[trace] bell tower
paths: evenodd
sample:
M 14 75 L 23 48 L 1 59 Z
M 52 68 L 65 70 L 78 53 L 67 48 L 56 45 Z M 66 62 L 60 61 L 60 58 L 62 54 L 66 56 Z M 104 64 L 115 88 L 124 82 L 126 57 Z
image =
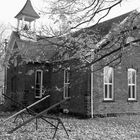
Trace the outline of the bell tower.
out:
M 36 29 L 35 25 L 36 19 L 39 19 L 40 17 L 36 12 L 34 9 L 30 0 L 27 0 L 24 6 L 21 10 L 15 17 L 17 20 L 17 31 L 22 32 L 30 32 L 35 33 Z

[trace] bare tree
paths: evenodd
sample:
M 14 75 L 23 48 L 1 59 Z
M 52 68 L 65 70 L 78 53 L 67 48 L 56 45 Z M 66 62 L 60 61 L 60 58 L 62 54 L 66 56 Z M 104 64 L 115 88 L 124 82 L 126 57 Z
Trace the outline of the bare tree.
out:
M 123 48 L 131 46 L 133 45 L 129 45 L 140 40 L 137 38 L 128 42 L 126 40 L 134 34 L 138 34 L 135 36 L 139 36 L 139 13 L 135 12 L 128 16 L 127 20 L 125 20 L 121 23 L 113 27 L 109 33 L 105 37 L 101 39 L 98 31 L 89 28 L 87 29 L 83 29 L 79 31 L 70 33 L 71 29 L 76 29 L 82 25 L 91 22 L 96 21 L 95 25 L 102 19 L 107 15 L 108 15 L 111 9 L 122 2 L 122 0 L 90 0 L 86 1 L 80 0 L 53 0 L 52 6 L 50 7 L 51 11 L 51 17 L 57 16 L 54 19 L 55 22 L 63 21 L 60 24 L 60 33 L 57 32 L 52 29 L 53 34 L 55 39 L 49 38 L 44 37 L 43 39 L 49 42 L 51 45 L 56 46 L 58 52 L 54 59 L 51 60 L 52 63 L 60 68 L 67 67 L 76 63 L 76 68 L 74 65 L 74 70 L 83 69 L 81 68 L 86 68 L 92 65 L 97 66 L 95 69 L 96 70 L 103 68 L 105 66 L 110 64 L 114 66 L 120 63 L 123 55 L 126 50 Z M 45 55 L 43 49 L 38 48 L 40 53 Z M 99 64 L 101 60 L 104 61 L 104 65 Z M 47 31 L 44 27 L 43 31 L 48 33 L 48 29 Z M 77 60 L 72 62 L 68 60 Z M 46 14 L 48 12 L 42 11 Z M 41 62 L 41 57 L 39 57 L 39 58 Z M 71 24 L 69 27 L 69 22 Z
M 43 0 L 46 1 L 46 6 L 48 3 L 49 2 L 50 6 L 45 9 L 42 10 L 43 14 L 49 14 L 51 19 L 53 20 L 56 25 L 58 25 L 60 33 L 64 32 L 62 33 L 71 32 L 69 31 L 80 29 L 87 26 L 87 25 L 91 25 L 99 23 L 100 21 L 108 15 L 111 9 L 120 4 L 124 0 L 55 0 L 47 1 L 49 0 Z
M 80 62 L 74 67 L 74 71 L 75 70 L 86 68 L 92 65 L 94 65 L 94 70 L 98 70 L 108 65 L 116 66 L 116 65 L 120 64 L 121 61 L 124 54 L 132 55 L 133 51 L 132 50 L 133 47 L 138 46 L 140 45 L 140 37 L 139 39 L 140 33 L 140 13 L 136 11 L 134 11 L 126 18 L 120 23 L 113 26 L 113 27 L 106 36 L 104 36 L 100 41 L 100 36 L 97 32 L 92 30 L 92 34 L 90 29 L 86 29 L 82 31 L 75 33 L 79 35 L 76 36 L 75 34 L 68 35 L 69 37 L 65 36 L 66 40 L 60 45 L 63 49 L 63 55 L 61 50 L 61 55 L 64 56 L 67 52 L 69 54 L 70 58 L 77 58 Z M 67 62 L 61 59 L 60 59 L 60 63 L 65 62 Z M 61 57 L 59 58 L 64 58 L 65 57 Z
M 6 48 L 8 41 L 9 35 L 9 31 L 7 30 L 9 30 L 8 26 L 3 23 L 0 23 L 0 65 L 3 65 L 3 61 L 5 54 Z
M 85 63 L 87 64 L 81 67 L 87 67 L 94 64 L 95 64 L 96 67 L 98 65 L 98 68 L 96 69 L 100 69 L 108 65 L 117 66 L 115 65 L 120 64 L 122 58 L 126 52 L 128 56 L 130 55 L 134 55 L 134 53 L 135 53 L 133 48 L 139 46 L 140 44 L 140 22 L 140 13 L 137 11 L 133 11 L 131 14 L 120 23 L 115 25 L 114 26 L 110 31 L 100 42 L 96 44 L 96 48 L 94 49 L 94 53 L 91 52 L 88 56 L 86 56 L 87 58 L 91 56 L 89 55 L 93 55 L 95 56 L 94 59 L 92 59 L 90 63 Z M 103 64 L 101 65 L 99 65 L 97 64 L 101 62 L 102 60 Z

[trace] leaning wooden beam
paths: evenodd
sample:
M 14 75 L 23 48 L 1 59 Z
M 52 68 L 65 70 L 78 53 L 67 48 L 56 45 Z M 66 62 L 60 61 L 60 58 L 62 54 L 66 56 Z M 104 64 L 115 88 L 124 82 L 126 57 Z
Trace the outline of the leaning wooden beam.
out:
M 67 100 L 71 98 L 67 98 L 53 105 L 41 112 L 31 118 L 23 123 L 16 127 L 7 133 L 12 133 L 18 129 L 25 125 L 34 119 L 41 116 L 42 115 L 48 111 L 63 103 L 67 101 Z
M 22 107 L 26 108 L 26 106 L 21 104 L 21 103 L 15 101 L 11 98 L 8 96 L 4 94 L 3 93 L 4 96 L 13 102 L 21 106 Z M 51 125 L 56 128 L 57 127 L 50 122 L 45 119 L 46 117 L 47 116 L 42 116 L 44 115 L 40 116 L 40 118 Z M 31 115 L 33 115 L 31 116 L 38 114 L 36 112 L 29 108 L 28 107 L 27 112 Z M 51 119 L 58 120 L 58 119 L 54 117 L 52 118 L 51 116 Z M 18 115 L 17 115 L 14 121 L 15 121 Z M 24 123 L 23 116 L 22 118 L 22 119 Z M 19 115 L 21 115 L 20 113 Z M 50 118 L 50 117 L 49 116 L 49 118 Z
M 29 109 L 35 105 L 39 103 L 49 97 L 51 95 L 48 95 L 43 98 L 37 101 L 23 109 L 11 116 L 5 120 L 4 119 L 3 123 L 16 116 L 20 114 Z

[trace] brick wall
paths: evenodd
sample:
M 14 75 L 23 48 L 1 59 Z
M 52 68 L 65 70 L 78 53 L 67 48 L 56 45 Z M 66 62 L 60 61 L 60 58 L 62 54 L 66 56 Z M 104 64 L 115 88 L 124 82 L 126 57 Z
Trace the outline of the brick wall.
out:
M 101 114 L 120 113 L 140 113 L 140 72 L 140 47 L 132 47 L 127 53 L 123 54 L 122 63 L 114 68 L 114 100 L 109 102 L 110 101 L 103 101 L 103 70 L 97 71 L 99 72 L 94 73 L 94 82 L 93 80 L 94 87 L 93 103 L 94 102 L 93 108 L 94 114 Z M 136 76 L 137 82 L 137 86 L 136 90 L 137 97 L 137 101 L 128 101 L 128 89 L 127 72 L 128 68 L 132 68 L 136 69 L 137 73 L 137 78 Z
M 13 67 L 15 66 L 11 65 L 7 72 L 7 87 L 6 94 L 10 97 L 14 97 L 14 98 L 16 101 L 15 96 L 18 96 L 16 97 L 18 101 L 18 102 L 22 103 L 27 106 L 28 105 L 29 105 L 36 101 L 34 92 L 35 82 L 35 71 L 38 69 L 42 69 L 43 71 L 43 84 L 44 88 L 50 89 L 51 85 L 51 73 L 50 66 L 46 64 L 33 64 L 29 63 L 31 64 L 26 64 L 21 66 Z M 16 92 L 12 92 L 12 78 L 15 77 L 16 77 L 16 87 L 14 87 Z M 46 100 L 48 101 L 42 104 L 44 105 L 40 104 L 38 107 L 44 108 L 46 105 L 46 108 L 50 104 L 48 100 Z M 5 101 L 7 102 L 6 105 L 8 106 L 12 106 L 12 102 L 11 102 L 8 100 Z
M 89 98 L 90 87 L 88 87 L 90 83 L 88 82 L 88 78 L 91 78 L 88 75 L 87 71 L 80 71 L 76 72 L 70 72 L 70 97 L 71 97 L 70 101 L 66 101 L 68 102 L 60 106 L 61 109 L 68 109 L 70 113 L 81 115 L 86 115 L 90 112 L 88 111 L 89 105 Z M 52 93 L 51 94 L 51 104 L 53 104 L 63 99 L 63 90 L 64 80 L 63 82 L 64 77 L 63 70 L 57 73 L 53 73 L 52 80 L 52 89 L 54 89 Z M 60 89 L 60 91 L 55 90 L 57 86 L 58 89 Z

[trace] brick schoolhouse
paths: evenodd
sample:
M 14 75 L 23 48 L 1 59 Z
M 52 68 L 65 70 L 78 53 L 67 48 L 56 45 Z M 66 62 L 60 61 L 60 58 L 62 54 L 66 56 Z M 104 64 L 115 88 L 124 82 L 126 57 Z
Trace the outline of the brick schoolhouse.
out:
M 50 94 L 50 97 L 38 106 L 37 109 L 43 109 L 48 107 L 68 97 L 72 98 L 64 104 L 59 106 L 57 109 L 65 111 L 66 110 L 70 113 L 79 114 L 92 117 L 98 114 L 106 114 L 129 113 L 136 113 L 140 112 L 140 98 L 139 94 L 140 90 L 139 84 L 140 84 L 139 62 L 140 58 L 140 47 L 131 47 L 129 53 L 124 54 L 119 65 L 113 67 L 109 65 L 95 72 L 92 71 L 95 66 L 90 66 L 86 71 L 84 70 L 73 72 L 69 69 L 63 69 L 55 74 L 53 71 L 53 65 L 49 62 L 55 55 L 57 51 L 56 46 L 51 44 L 49 41 L 45 41 L 40 37 L 35 35 L 35 21 L 40 17 L 33 8 L 30 0 L 27 0 L 25 5 L 15 18 L 17 19 L 17 30 L 12 32 L 8 45 L 6 59 L 9 63 L 9 67 L 6 71 L 6 94 L 10 97 L 22 103 L 27 106 L 28 105 L 43 97 L 43 88 L 47 89 L 47 94 Z M 100 35 L 101 33 L 102 38 L 98 45 L 99 46 L 103 44 L 109 40 L 105 37 L 110 35 L 109 31 L 112 27 L 113 23 L 118 24 L 118 26 L 123 23 L 124 24 L 125 19 L 132 13 L 128 13 L 112 19 L 99 24 L 99 25 L 92 27 L 88 28 L 93 29 L 98 28 Z M 19 55 L 14 51 L 19 49 L 21 49 L 24 54 L 24 58 Z M 10 103 L 7 99 L 6 103 L 10 108 L 14 108 L 15 104 Z M 38 56 L 38 54 L 42 53 L 42 48 L 44 53 L 41 56 L 41 60 Z M 21 63 L 21 59 L 25 59 L 25 61 L 25 63 Z M 11 57 L 10 52 L 15 52 Z M 32 34 L 26 33 L 32 30 Z M 15 59 L 14 63 L 10 62 Z M 103 60 L 99 63 L 104 63 Z M 50 40 L 53 38 L 47 38 Z M 29 62 L 26 62 L 27 58 Z M 53 39 L 56 41 L 58 39 Z M 16 59 L 13 58 L 16 56 Z

